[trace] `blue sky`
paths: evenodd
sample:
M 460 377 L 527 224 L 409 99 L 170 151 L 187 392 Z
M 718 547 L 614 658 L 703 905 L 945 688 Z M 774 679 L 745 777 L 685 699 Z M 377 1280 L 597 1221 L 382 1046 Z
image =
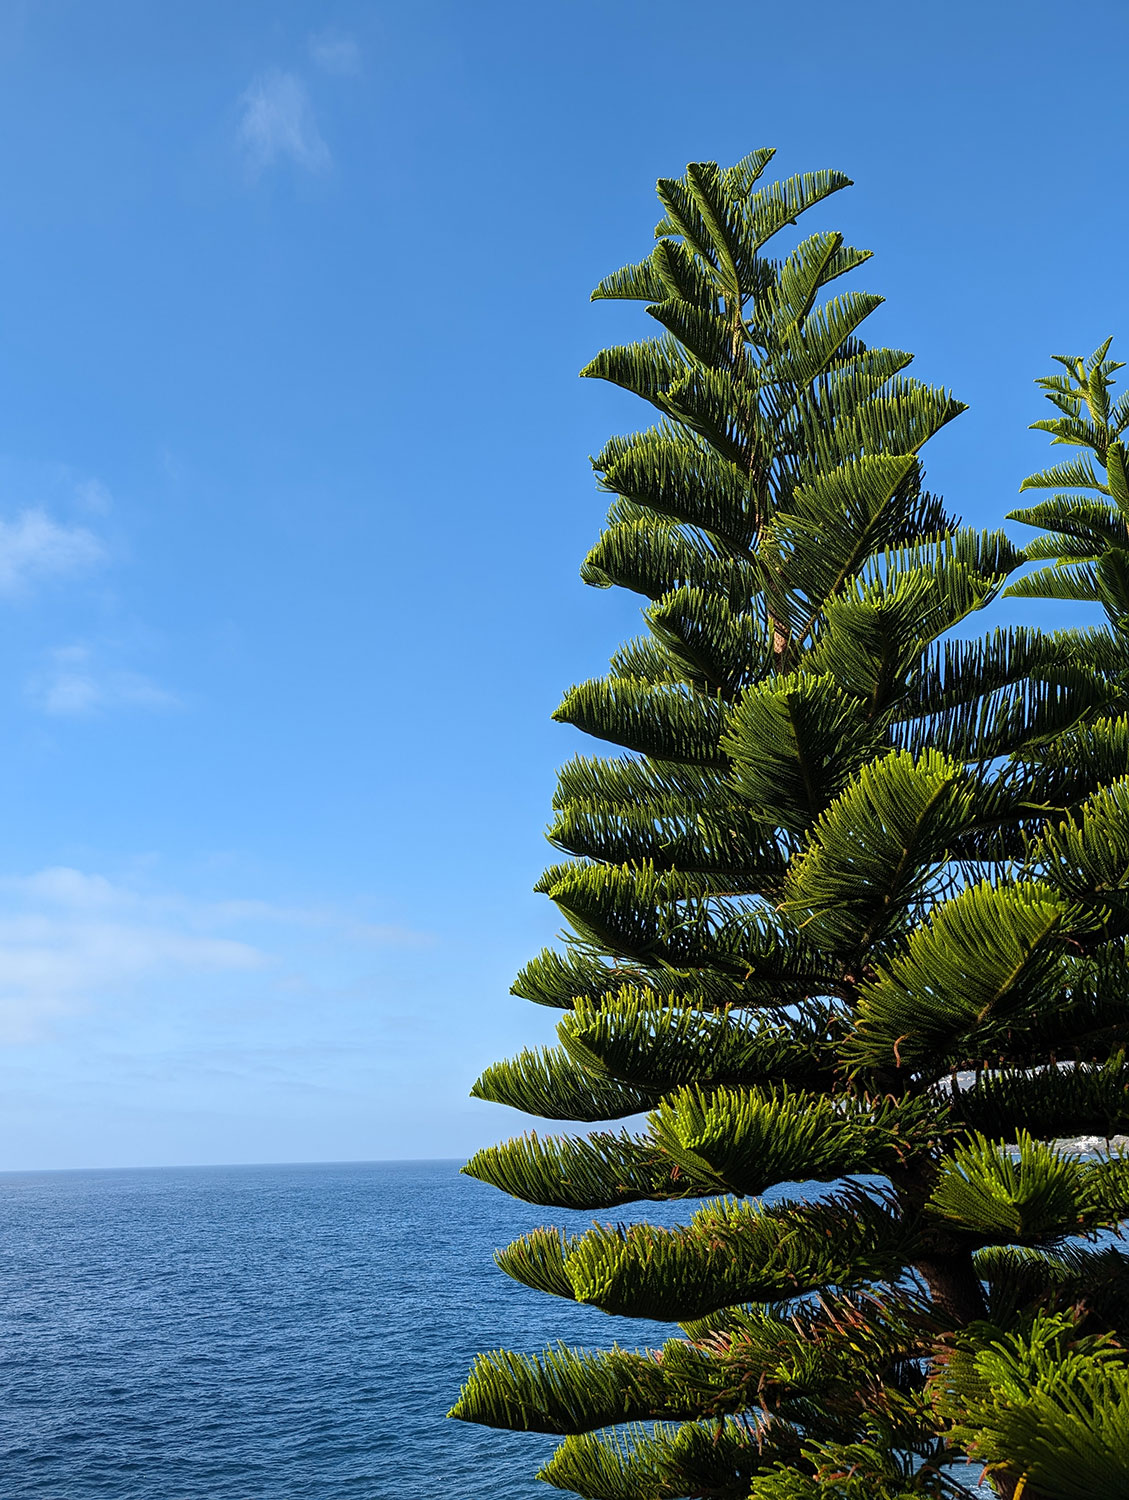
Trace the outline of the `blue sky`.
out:
M 548 717 L 567 685 L 597 672 L 637 619 L 635 601 L 582 588 L 576 570 L 605 510 L 586 461 L 607 435 L 644 419 L 627 398 L 574 376 L 600 345 L 649 330 L 640 313 L 587 301 L 598 278 L 649 249 L 655 177 L 774 143 L 782 172 L 835 165 L 857 181 L 819 219 L 877 252 L 859 284 L 887 295 L 874 334 L 918 353 L 918 374 L 954 388 L 972 410 L 930 446 L 930 479 L 970 521 L 997 524 L 1025 474 L 1047 462 L 1033 382 L 1054 352 L 1088 351 L 1109 332 L 1129 351 L 1123 181 L 1129 12 L 1119 0 L 1096 0 L 1081 19 L 1039 0 L 991 5 L 643 3 L 194 4 L 14 0 L 0 9 L 0 270 L 0 700 L 6 725 L 0 880 L 0 1168 L 458 1156 L 522 1123 L 465 1097 L 482 1065 L 550 1034 L 552 1016 L 507 995 L 513 972 L 557 930 L 551 907 L 529 891 L 549 852 L 542 837 L 556 767 L 579 741 Z

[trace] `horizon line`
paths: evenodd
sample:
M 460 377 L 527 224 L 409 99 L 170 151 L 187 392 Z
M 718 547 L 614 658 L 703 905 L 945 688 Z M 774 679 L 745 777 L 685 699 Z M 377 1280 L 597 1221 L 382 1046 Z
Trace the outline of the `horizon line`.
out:
M 91 1166 L 56 1166 L 0 1167 L 0 1180 L 4 1177 L 51 1173 L 177 1171 L 214 1170 L 220 1169 L 249 1170 L 270 1167 L 306 1167 L 319 1166 L 330 1167 L 443 1164 L 454 1162 L 461 1163 L 468 1159 L 461 1156 L 441 1157 L 429 1157 L 285 1160 L 241 1162 L 198 1162 L 163 1164 L 126 1164 Z

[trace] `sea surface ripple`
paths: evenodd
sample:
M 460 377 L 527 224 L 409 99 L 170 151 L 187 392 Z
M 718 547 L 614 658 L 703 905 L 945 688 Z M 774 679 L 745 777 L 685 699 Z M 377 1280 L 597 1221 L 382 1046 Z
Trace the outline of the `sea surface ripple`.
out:
M 545 1500 L 554 1493 L 531 1477 L 555 1446 L 552 1438 L 494 1432 L 444 1419 L 476 1351 L 502 1346 L 533 1352 L 559 1340 L 587 1347 L 654 1345 L 674 1329 L 610 1316 L 519 1287 L 494 1267 L 491 1252 L 542 1221 L 580 1231 L 592 1216 L 535 1209 L 459 1175 L 457 1162 L 395 1163 L 0 1174 L 0 1500 L 477 1500 Z M 692 1211 L 685 1203 L 605 1215 L 671 1223 Z

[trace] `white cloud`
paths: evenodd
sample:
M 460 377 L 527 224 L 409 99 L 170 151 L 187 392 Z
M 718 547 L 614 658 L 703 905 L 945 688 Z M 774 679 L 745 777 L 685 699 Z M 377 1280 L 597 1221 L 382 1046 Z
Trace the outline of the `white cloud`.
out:
M 9 879 L 1 883 L 3 888 L 34 900 L 75 909 L 103 909 L 120 903 L 122 891 L 102 875 L 88 875 L 70 867 L 50 867 L 27 877 Z
M 309 44 L 310 55 L 315 64 L 326 73 L 338 76 L 355 76 L 361 72 L 361 55 L 357 43 L 350 38 L 330 32 L 324 32 L 311 37 Z
M 87 528 L 57 523 L 40 509 L 26 508 L 12 521 L 0 520 L 0 595 L 15 596 L 25 592 L 34 584 L 53 577 L 60 577 L 83 571 L 102 561 L 105 555 L 103 544 Z
M 127 884 L 71 867 L 55 865 L 26 876 L 0 877 L 0 1045 L 43 1039 L 53 1020 L 104 1003 L 117 1005 L 133 990 L 152 997 L 154 1006 L 175 983 L 194 976 L 271 974 L 272 989 L 308 988 L 303 976 L 288 973 L 280 955 L 270 950 L 281 936 L 290 941 L 296 924 L 317 929 L 337 948 L 358 930 L 352 915 L 329 908 L 294 908 L 260 900 L 203 901 L 173 890 Z M 423 938 L 396 928 L 375 928 L 387 945 Z
M 36 1039 L 49 1018 L 83 1008 L 96 994 L 114 993 L 140 979 L 186 973 L 245 972 L 265 968 L 271 959 L 253 944 L 221 936 L 192 932 L 183 920 L 171 920 L 160 903 L 145 900 L 101 877 L 66 868 L 53 868 L 22 879 L 3 880 L 0 922 L 0 1041 L 8 1043 Z
M 253 169 L 259 172 L 283 159 L 314 173 L 328 170 L 332 161 L 330 151 L 319 131 L 307 90 L 301 78 L 290 72 L 274 70 L 257 77 L 242 98 L 243 110 L 238 131 L 239 141 Z
M 71 645 L 50 651 L 47 670 L 31 683 L 31 695 L 45 713 L 58 717 L 85 717 L 115 706 L 160 709 L 178 706 L 180 699 L 141 673 L 104 666 L 88 645 Z

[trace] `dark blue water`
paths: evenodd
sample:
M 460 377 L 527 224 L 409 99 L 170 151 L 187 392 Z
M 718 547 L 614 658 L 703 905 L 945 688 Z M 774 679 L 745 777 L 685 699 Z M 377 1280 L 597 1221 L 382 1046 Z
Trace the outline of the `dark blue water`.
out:
M 475 1351 L 501 1345 L 533 1352 L 558 1339 L 589 1346 L 656 1343 L 673 1329 L 614 1318 L 518 1287 L 492 1265 L 492 1251 L 540 1221 L 585 1228 L 591 1217 L 538 1211 L 459 1175 L 456 1162 L 0 1174 L 0 1500 L 344 1500 L 529 1499 L 554 1494 L 531 1476 L 552 1450 L 553 1439 L 491 1432 L 444 1419 Z M 647 1215 L 660 1223 L 686 1216 L 690 1208 L 649 1205 Z

